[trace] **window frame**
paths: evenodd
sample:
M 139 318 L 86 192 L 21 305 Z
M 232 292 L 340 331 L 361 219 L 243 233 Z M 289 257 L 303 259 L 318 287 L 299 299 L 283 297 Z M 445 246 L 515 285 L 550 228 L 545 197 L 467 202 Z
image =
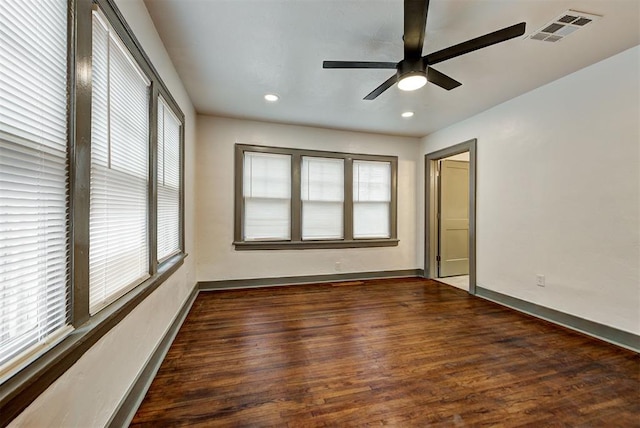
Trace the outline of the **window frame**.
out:
M 302 240 L 306 242 L 311 241 L 319 241 L 340 240 L 344 238 L 344 221 L 345 199 L 344 184 L 345 174 L 344 170 L 345 166 L 345 160 L 340 158 L 333 158 L 311 157 L 302 155 L 301 159 L 301 230 Z M 341 172 L 340 179 L 341 183 L 340 196 L 341 200 L 330 200 L 313 198 L 311 189 L 314 185 L 312 181 L 307 182 L 306 199 L 305 198 L 305 179 L 304 175 L 305 167 L 305 159 L 321 159 L 320 163 L 328 160 L 335 161 L 340 166 Z M 339 215 L 341 229 L 340 236 L 334 237 L 323 237 L 319 236 L 315 238 L 305 238 L 305 202 L 309 203 L 310 207 L 319 204 L 340 204 L 341 217 Z M 312 169 L 313 161 L 307 162 L 307 168 Z M 312 176 L 309 172 L 308 176 Z M 310 208 L 311 212 L 314 209 Z
M 235 144 L 234 163 L 234 239 L 233 244 L 236 250 L 270 250 L 327 249 L 376 247 L 397 246 L 399 242 L 397 235 L 397 184 L 398 156 L 362 154 L 315 150 L 311 150 L 244 144 Z M 243 241 L 244 212 L 243 181 L 244 152 L 252 152 L 291 155 L 291 239 L 278 241 Z M 344 160 L 344 198 L 343 221 L 343 239 L 302 240 L 302 223 L 301 178 L 302 156 L 340 159 Z M 353 238 L 353 164 L 354 160 L 389 162 L 391 166 L 391 195 L 389 219 L 390 223 L 390 236 L 386 238 Z
M 40 353 L 26 356 L 9 372 L 0 379 L 0 426 L 6 426 L 29 405 L 101 338 L 120 322 L 178 269 L 183 265 L 185 257 L 184 183 L 185 119 L 184 114 L 164 83 L 113 0 L 67 0 L 67 59 L 68 95 L 67 111 L 68 133 L 68 210 L 70 219 L 67 234 L 70 273 L 68 283 L 71 298 L 67 316 L 73 329 L 69 334 L 50 344 Z M 91 153 L 92 41 L 92 13 L 94 6 L 99 8 L 137 64 L 151 82 L 149 101 L 148 220 L 149 277 L 95 314 L 89 314 L 89 217 Z M 179 251 L 163 260 L 157 261 L 157 125 L 158 101 L 160 96 L 180 122 Z
M 247 216 L 249 209 L 247 209 L 247 199 L 257 199 L 258 201 L 265 202 L 269 201 L 276 204 L 283 203 L 289 208 L 283 212 L 288 212 L 286 234 L 289 237 L 280 239 L 274 236 L 265 237 L 261 239 L 257 238 L 247 239 L 247 227 L 243 227 L 243 236 L 245 241 L 250 242 L 261 242 L 265 241 L 276 242 L 291 239 L 291 205 L 292 201 L 291 188 L 291 174 L 288 175 L 289 186 L 286 188 L 288 196 L 282 195 L 276 196 L 272 195 L 268 196 L 264 195 L 258 196 L 253 195 L 254 184 L 253 179 L 253 174 L 251 174 L 251 182 L 248 186 L 244 176 L 246 171 L 245 167 L 247 159 L 245 156 L 243 159 L 243 202 L 244 212 L 243 216 Z M 273 157 L 286 158 L 286 162 L 288 163 L 290 172 L 293 160 L 292 156 L 272 153 L 268 153 L 266 158 Z M 244 194 L 247 188 L 251 189 L 250 196 Z M 248 152 L 254 155 L 261 154 L 254 152 Z M 253 166 L 253 160 L 249 163 Z M 283 173 L 283 177 L 288 176 Z M 259 191 L 255 193 L 261 193 Z
M 184 115 L 173 99 L 174 106 L 171 106 L 160 91 L 155 99 L 154 106 L 150 107 L 155 109 L 155 124 L 150 122 L 150 127 L 155 129 L 155 135 L 152 141 L 152 152 L 155 157 L 155 185 L 155 189 L 152 189 L 151 197 L 154 204 L 156 204 L 154 208 L 156 214 L 155 219 L 155 229 L 154 233 L 156 236 L 155 249 L 156 266 L 160 266 L 177 255 L 184 253 L 185 249 L 184 240 L 184 157 L 185 119 Z M 178 190 L 179 194 L 178 201 L 179 206 L 178 227 L 178 249 L 167 255 L 158 259 L 157 248 L 157 241 L 158 185 L 158 134 L 158 130 L 157 126 L 158 122 L 158 106 L 160 102 L 164 103 L 166 107 L 170 109 L 170 113 L 176 118 L 179 123 L 179 162 L 178 166 L 179 170 L 179 183 Z
M 150 197 L 149 186 L 150 171 L 152 166 L 148 164 L 151 152 L 149 130 L 151 126 L 149 110 L 151 103 L 151 80 L 140 67 L 135 59 L 100 7 L 94 4 L 92 12 L 92 30 L 99 26 L 103 28 L 106 43 L 104 47 L 92 44 L 92 50 L 104 48 L 105 60 L 105 89 L 104 106 L 92 105 L 92 118 L 96 107 L 103 107 L 107 114 L 104 132 L 105 141 L 94 140 L 94 124 L 92 120 L 91 170 L 96 174 L 91 174 L 89 210 L 93 208 L 93 200 L 94 196 L 109 208 L 97 211 L 106 217 L 106 213 L 113 209 L 114 197 L 121 197 L 120 191 L 116 191 L 106 183 L 124 180 L 141 193 L 125 198 L 140 208 L 144 207 L 144 212 L 138 211 L 136 229 L 144 223 L 144 239 L 137 240 L 134 252 L 137 256 L 143 255 L 148 259 L 141 263 L 136 263 L 140 271 L 109 291 L 113 283 L 113 277 L 103 282 L 101 286 L 95 285 L 93 277 L 89 279 L 90 301 L 90 314 L 94 315 L 149 277 L 151 272 L 148 263 L 150 241 L 148 231 Z M 147 122 L 136 130 L 147 132 L 144 138 L 135 141 L 131 139 L 123 140 L 114 135 L 118 125 L 122 126 L 122 119 L 116 119 L 129 111 L 115 101 L 124 94 L 111 90 L 121 85 L 131 89 L 137 85 L 144 86 L 145 99 L 125 107 L 141 108 L 138 118 Z M 122 237 L 122 230 L 115 229 L 121 234 L 111 235 L 105 232 L 89 235 L 89 262 L 97 261 L 98 265 L 109 268 L 109 258 L 106 254 L 93 260 L 92 246 L 97 242 L 108 245 L 107 253 L 111 253 L 110 241 L 117 248 Z M 121 153 L 122 145 L 125 141 L 132 146 L 147 151 L 139 158 L 140 164 L 124 164 L 122 160 L 117 159 L 117 153 Z M 114 70 L 112 66 L 120 55 L 125 56 L 120 60 L 131 66 L 131 77 L 120 73 L 124 70 Z M 93 156 L 94 150 L 101 146 L 105 150 L 106 160 L 98 159 Z M 92 62 L 92 89 L 94 78 L 95 62 Z M 94 187 L 94 181 L 100 182 L 102 186 Z M 97 100 L 94 96 L 97 91 L 92 91 L 92 101 Z M 134 77 L 135 83 L 126 79 Z M 110 190 L 98 190 L 103 186 Z M 93 291 L 95 302 L 90 298 Z M 106 296 L 98 297 L 103 291 Z M 131 166 L 140 169 L 132 171 Z M 90 211 L 90 225 L 93 220 Z M 118 227 L 122 219 L 118 218 Z M 111 229 L 112 223 L 105 229 Z M 123 199 L 115 199 L 119 202 Z M 126 98 L 130 101 L 128 94 Z

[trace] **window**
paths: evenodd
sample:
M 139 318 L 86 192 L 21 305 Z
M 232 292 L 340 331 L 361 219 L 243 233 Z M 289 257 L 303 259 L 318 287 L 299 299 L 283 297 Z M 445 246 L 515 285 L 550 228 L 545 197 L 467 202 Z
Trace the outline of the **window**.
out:
M 271 240 L 285 240 L 290 238 L 290 231 L 291 175 L 290 171 L 291 163 L 291 157 L 287 155 L 247 152 L 244 157 L 243 175 L 244 225 L 244 240 L 248 241 Z
M 302 159 L 301 191 L 302 207 L 302 240 L 325 239 L 343 239 L 344 174 L 344 159 L 336 159 L 305 156 Z
M 180 122 L 164 100 L 160 99 L 158 105 L 158 128 L 157 155 L 158 159 L 157 186 L 157 259 L 162 261 L 180 251 L 180 194 L 181 178 L 180 174 L 181 166 L 181 133 L 182 127 Z
M 353 164 L 353 202 L 354 238 L 388 238 L 390 234 L 390 220 L 389 216 L 391 199 L 391 162 L 367 161 L 355 160 Z
M 235 228 L 234 245 L 237 250 L 264 249 L 346 248 L 353 247 L 393 246 L 398 244 L 396 229 L 396 194 L 397 156 L 364 155 L 236 144 L 235 160 L 236 173 Z
M 25 11 L 21 1 L 0 1 L 0 8 L 0 108 L 0 376 L 11 368 L 11 361 L 19 354 L 38 352 L 42 346 L 64 331 L 69 319 L 67 309 L 69 300 L 68 279 L 69 252 L 67 242 L 68 216 L 67 119 L 67 6 L 62 2 L 44 2 Z
M 94 313 L 149 276 L 147 222 L 148 192 L 149 122 L 148 106 L 150 82 L 142 73 L 131 56 L 99 10 L 94 10 L 93 18 L 92 106 L 90 208 L 90 311 Z
M 184 115 L 151 64 L 112 0 L 0 0 L 0 209 L 0 405 L 0 426 L 6 425 L 183 263 L 183 151 Z

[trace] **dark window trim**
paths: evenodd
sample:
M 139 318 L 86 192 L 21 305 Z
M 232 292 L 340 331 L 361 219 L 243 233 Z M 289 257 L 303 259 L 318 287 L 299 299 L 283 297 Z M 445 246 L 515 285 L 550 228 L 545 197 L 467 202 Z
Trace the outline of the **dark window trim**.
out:
M 236 250 L 280 250 L 325 249 L 379 247 L 397 246 L 399 242 L 397 235 L 397 184 L 398 156 L 392 156 L 348 153 L 328 151 L 299 149 L 243 144 L 236 144 L 234 158 L 234 220 L 234 240 L 233 244 Z M 292 159 L 291 234 L 291 239 L 284 241 L 243 241 L 244 200 L 243 195 L 243 161 L 245 152 L 252 152 L 291 155 Z M 301 220 L 302 204 L 300 198 L 300 182 L 301 160 L 303 156 L 343 159 L 345 163 L 344 195 L 345 199 L 343 214 L 344 239 L 332 240 L 301 240 Z M 390 237 L 386 238 L 353 238 L 353 164 L 354 160 L 386 162 L 391 164 Z
M 113 328 L 139 304 L 185 263 L 184 214 L 185 116 L 135 37 L 113 0 L 68 0 L 68 128 L 69 206 L 70 219 L 68 233 L 70 268 L 68 288 L 71 295 L 68 319 L 74 330 L 61 340 L 43 351 L 7 377 L 0 387 L 0 426 L 6 426 L 27 407 L 101 338 Z M 149 148 L 149 226 L 150 277 L 91 317 L 89 313 L 89 218 L 91 146 L 91 68 L 92 46 L 92 12 L 94 4 L 99 7 L 138 64 L 151 82 Z M 157 98 L 159 94 L 180 121 L 180 251 L 158 263 L 156 259 L 155 207 L 157 166 L 154 161 L 157 157 L 156 139 L 157 127 Z
M 157 166 L 158 152 L 157 148 L 158 126 L 158 104 L 157 100 L 158 94 L 158 85 L 152 80 L 150 89 L 149 110 L 149 145 L 148 161 L 149 165 L 148 176 L 148 202 L 147 221 L 148 233 L 147 238 L 149 251 L 148 268 L 151 273 L 156 272 L 158 268 L 157 251 L 157 197 L 158 193 L 157 178 Z
M 347 240 L 322 240 L 312 241 L 308 240 L 296 242 L 292 241 L 233 241 L 235 249 L 240 251 L 249 250 L 289 250 L 312 249 L 328 249 L 351 248 L 380 247 L 397 246 L 399 239 L 384 238 L 382 239 L 369 239 Z

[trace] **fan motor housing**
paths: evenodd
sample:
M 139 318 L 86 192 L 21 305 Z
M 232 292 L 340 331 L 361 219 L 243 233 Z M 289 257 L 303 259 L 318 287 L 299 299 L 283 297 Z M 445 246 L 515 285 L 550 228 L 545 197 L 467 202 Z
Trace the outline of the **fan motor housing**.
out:
M 397 74 L 399 78 L 412 74 L 425 74 L 426 66 L 427 66 L 426 61 L 421 57 L 416 58 L 407 58 L 399 62 L 397 66 Z

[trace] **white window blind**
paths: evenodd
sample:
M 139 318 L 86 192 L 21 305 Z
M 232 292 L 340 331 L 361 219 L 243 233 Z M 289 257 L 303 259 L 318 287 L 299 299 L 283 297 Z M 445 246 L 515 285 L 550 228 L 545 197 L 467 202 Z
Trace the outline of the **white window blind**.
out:
M 121 41 L 98 10 L 94 10 L 93 19 L 92 122 L 90 203 L 90 286 L 90 312 L 94 313 L 148 277 L 148 235 L 147 231 L 149 126 L 148 110 L 149 100 L 149 82 L 140 71 Z
M 66 330 L 69 303 L 67 230 L 68 222 L 67 193 L 67 5 L 65 1 L 43 1 L 1 0 L 0 6 L 0 375 L 16 362 L 16 356 L 35 352 Z
M 353 222 L 354 238 L 390 238 L 390 214 L 391 192 L 391 166 L 390 162 L 370 161 L 362 161 L 354 160 L 353 165 Z
M 285 155 L 253 152 L 244 152 L 243 179 L 244 215 L 244 240 L 290 240 L 291 212 L 291 155 Z
M 180 250 L 180 162 L 180 137 L 181 123 L 162 99 L 159 99 L 158 108 L 158 144 L 157 151 L 158 155 L 157 198 L 157 259 L 161 260 L 174 254 Z
M 343 239 L 344 177 L 344 159 L 312 157 L 303 156 L 302 160 L 301 181 L 302 219 L 302 240 L 327 239 Z

